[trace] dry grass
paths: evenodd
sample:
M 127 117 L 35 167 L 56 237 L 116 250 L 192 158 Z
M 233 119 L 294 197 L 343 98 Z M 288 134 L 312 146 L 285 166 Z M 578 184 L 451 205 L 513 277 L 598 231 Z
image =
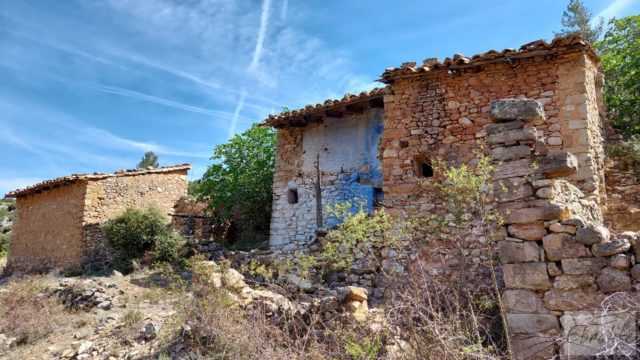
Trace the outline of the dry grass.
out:
M 28 276 L 11 283 L 6 290 L 0 292 L 0 333 L 4 333 L 8 336 L 17 338 L 19 344 L 32 343 L 44 337 L 51 332 L 64 321 L 65 313 L 64 307 L 60 303 L 57 298 L 49 297 L 47 293 L 54 282 L 53 278 L 46 276 Z

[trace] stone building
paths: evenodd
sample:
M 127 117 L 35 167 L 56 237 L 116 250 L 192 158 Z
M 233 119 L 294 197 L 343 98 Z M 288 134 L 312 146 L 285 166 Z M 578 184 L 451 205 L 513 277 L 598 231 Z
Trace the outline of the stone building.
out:
M 494 50 L 468 58 L 458 54 L 443 61 L 428 58 L 420 65 L 405 63 L 400 67 L 385 70 L 380 79 L 387 87 L 315 105 L 269 117 L 264 123 L 277 128 L 277 153 L 275 171 L 273 212 L 270 240 L 271 249 L 278 251 L 292 251 L 314 242 L 317 228 L 332 226 L 337 221 L 323 214 L 321 223 L 316 209 L 357 197 L 365 202 L 367 208 L 382 204 L 392 214 L 406 216 L 438 210 L 431 188 L 417 185 L 433 175 L 432 160 L 441 159 L 456 164 L 472 163 L 481 149 L 489 150 L 486 126 L 491 123 L 489 109 L 491 100 L 507 98 L 530 98 L 543 104 L 546 115 L 525 126 L 536 129 L 535 141 L 544 142 L 549 155 L 569 152 L 576 156 L 580 170 L 567 179 L 585 193 L 594 204 L 604 203 L 603 105 L 601 100 L 602 76 L 598 69 L 599 60 L 589 45 L 579 36 L 557 37 L 550 43 L 540 40 L 526 44 L 518 49 Z M 508 157 L 503 147 L 491 151 L 499 156 Z M 321 200 L 317 202 L 316 185 L 319 181 Z M 526 147 L 512 150 L 527 152 Z M 598 221 L 602 221 L 602 214 L 596 214 Z
M 14 219 L 13 236 L 8 255 L 7 267 L 13 269 L 79 268 L 100 263 L 108 260 L 109 256 L 100 227 L 103 222 L 130 207 L 143 208 L 153 204 L 167 214 L 167 223 L 178 199 L 187 194 L 187 175 L 190 165 L 185 164 L 176 166 L 139 170 L 124 170 L 113 173 L 76 174 L 47 181 L 8 193 L 7 197 L 16 198 L 16 210 Z
M 638 184 L 626 171 L 605 169 L 604 141 L 606 124 L 601 92 L 603 80 L 597 55 L 581 37 L 558 37 L 550 43 L 535 41 L 516 50 L 490 51 L 470 58 L 459 55 L 444 60 L 426 59 L 421 66 L 409 62 L 400 67 L 385 70 L 380 79 L 387 87 L 268 117 L 265 123 L 278 129 L 270 247 L 279 253 L 301 250 L 316 240 L 317 229 L 334 225 L 336 221 L 316 211 L 328 205 L 360 197 L 369 209 L 378 205 L 398 217 L 413 217 L 448 211 L 436 195 L 433 161 L 442 159 L 455 166 L 476 164 L 481 154 L 490 158 L 495 169 L 493 201 L 485 206 L 501 213 L 504 223 L 499 239 L 491 241 L 471 227 L 462 249 L 470 261 L 464 273 L 470 287 L 486 285 L 488 261 L 495 253 L 500 261 L 497 270 L 515 359 L 529 359 L 614 357 L 637 358 L 637 307 L 640 276 L 640 234 L 637 223 L 637 209 L 626 206 L 637 199 Z M 356 271 L 346 275 L 347 285 L 365 286 L 375 297 L 386 296 L 385 274 L 392 272 L 411 272 L 412 257 L 425 258 L 434 274 L 454 277 L 460 262 L 445 246 L 453 246 L 445 233 L 438 244 L 425 243 L 411 254 L 381 250 L 367 275 L 355 260 Z

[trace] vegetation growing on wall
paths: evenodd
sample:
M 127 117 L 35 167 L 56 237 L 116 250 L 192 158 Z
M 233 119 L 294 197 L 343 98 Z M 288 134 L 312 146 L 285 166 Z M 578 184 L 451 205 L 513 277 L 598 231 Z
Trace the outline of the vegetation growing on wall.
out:
M 215 212 L 220 221 L 231 221 L 239 225 L 242 229 L 245 237 L 264 240 L 268 237 L 271 214 L 273 175 L 275 159 L 275 133 L 273 129 L 256 124 L 243 133 L 235 136 L 226 143 L 216 146 L 212 159 L 216 162 L 209 166 L 202 179 L 194 190 L 199 200 L 206 201 Z

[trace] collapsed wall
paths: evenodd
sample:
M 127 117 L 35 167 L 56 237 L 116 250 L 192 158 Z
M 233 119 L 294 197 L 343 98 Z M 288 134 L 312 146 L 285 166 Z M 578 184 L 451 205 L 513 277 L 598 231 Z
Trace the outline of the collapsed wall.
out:
M 637 233 L 628 233 L 612 238 L 608 229 L 602 226 L 602 212 L 596 201 L 566 180 L 580 170 L 576 157 L 568 151 L 549 156 L 546 143 L 536 141 L 536 129 L 524 125 L 544 116 L 541 103 L 529 100 L 500 100 L 492 103 L 491 116 L 496 123 L 487 126 L 488 140 L 497 169 L 493 177 L 494 181 L 506 184 L 501 192 L 509 195 L 509 202 L 501 202 L 498 194 L 497 207 L 504 219 L 508 235 L 497 244 L 497 252 L 502 266 L 505 288 L 503 297 L 508 325 L 516 357 L 523 359 L 547 359 L 559 355 L 563 357 L 590 356 L 636 356 L 636 315 L 626 307 L 607 301 L 614 293 L 632 291 L 632 277 L 637 278 L 640 273 L 640 265 L 636 265 Z

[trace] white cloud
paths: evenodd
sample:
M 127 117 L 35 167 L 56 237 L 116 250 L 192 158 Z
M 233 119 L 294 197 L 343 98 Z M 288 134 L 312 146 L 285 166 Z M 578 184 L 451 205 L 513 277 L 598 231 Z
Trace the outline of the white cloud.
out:
M 235 133 L 238 120 L 240 116 L 240 112 L 243 110 L 246 95 L 246 91 L 244 88 L 242 91 L 235 110 L 233 116 L 230 127 L 229 128 L 229 138 L 231 138 Z
M 262 8 L 259 27 L 256 43 L 252 59 L 248 69 L 251 72 L 255 71 L 261 58 L 265 39 L 269 21 L 271 2 L 271 0 L 263 0 Z

